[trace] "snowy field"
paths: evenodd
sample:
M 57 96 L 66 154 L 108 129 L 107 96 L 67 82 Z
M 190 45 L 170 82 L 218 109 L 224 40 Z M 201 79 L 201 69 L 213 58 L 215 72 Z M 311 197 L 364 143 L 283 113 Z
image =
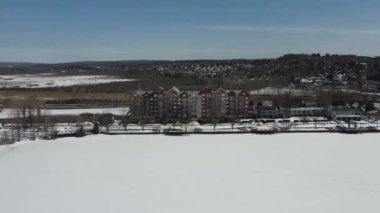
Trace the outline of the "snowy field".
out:
M 36 88 L 57 87 L 61 87 L 79 85 L 88 85 L 108 83 L 115 82 L 119 82 L 134 81 L 131 79 L 121 79 L 115 76 L 92 75 L 70 76 L 58 76 L 51 73 L 45 73 L 41 74 L 34 74 L 6 75 L 0 75 L 0 88 L 11 88 L 15 87 L 26 88 Z
M 98 213 L 110 212 L 115 213 L 124 212 L 143 213 L 215 212 L 222 213 L 226 212 L 321 213 L 334 212 L 355 213 L 359 212 L 374 213 L 380 212 L 380 157 L 379 153 L 380 145 L 377 134 L 346 135 L 340 134 L 279 134 L 270 136 L 248 135 L 198 135 L 178 137 L 162 136 L 107 136 L 101 135 L 82 138 L 66 138 L 48 142 L 43 141 L 10 146 L 0 146 L 0 204 L 1 212 L 12 213 L 81 213 L 85 212 Z
M 72 109 L 44 109 L 43 108 L 42 113 L 48 115 L 79 115 L 83 113 L 102 114 L 113 113 L 111 114 L 118 115 L 125 115 L 129 111 L 129 107 L 115 107 L 113 108 L 92 108 Z M 8 118 L 12 116 L 12 109 L 4 109 L 0 111 L 0 119 L 3 118 Z

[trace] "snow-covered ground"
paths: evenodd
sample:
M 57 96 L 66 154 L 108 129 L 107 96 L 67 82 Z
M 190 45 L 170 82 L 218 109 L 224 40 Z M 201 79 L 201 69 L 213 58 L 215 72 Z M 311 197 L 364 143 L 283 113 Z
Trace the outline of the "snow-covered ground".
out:
M 45 73 L 41 74 L 31 74 L 9 75 L 0 75 L 0 88 L 11 88 L 15 87 L 26 88 L 38 88 L 55 87 L 59 87 L 79 85 L 88 85 L 108 83 L 115 82 L 119 82 L 134 81 L 131 79 L 123 79 L 115 76 L 95 75 L 68 76 L 58 76 L 51 73 Z
M 308 91 L 304 90 L 296 89 L 284 88 L 266 87 L 261 89 L 251 91 L 251 95 L 279 95 L 290 94 L 298 96 L 308 94 Z
M 112 108 L 91 108 L 71 109 L 46 109 L 42 110 L 42 113 L 48 115 L 79 115 L 83 113 L 102 114 L 113 113 L 111 114 L 118 115 L 125 115 L 129 111 L 129 107 L 116 107 Z M 0 113 L 0 118 L 9 118 L 12 113 L 12 109 L 3 109 Z
M 173 124 L 146 124 L 142 125 L 136 124 L 129 124 L 125 126 L 121 125 L 117 122 L 112 125 L 110 125 L 108 129 L 103 131 L 106 133 L 117 134 L 134 133 L 146 133 L 161 132 L 165 129 L 176 127 L 188 132 L 218 133 L 225 132 L 245 132 L 254 130 L 263 131 L 267 131 L 276 130 L 280 132 L 310 132 L 337 131 L 337 126 L 360 130 L 380 130 L 380 123 L 379 121 L 371 123 L 366 122 L 362 121 L 362 122 L 350 125 L 346 123 L 342 124 L 334 121 L 327 121 L 325 122 L 294 123 L 269 123 L 265 124 L 259 123 L 219 123 L 215 125 L 211 124 L 205 124 L 201 125 L 196 122 L 192 122 L 188 124 L 181 124 L 180 126 L 176 126 Z
M 380 168 L 378 151 L 380 147 L 377 134 L 346 135 L 342 134 L 279 134 L 270 136 L 252 135 L 197 135 L 177 137 L 158 135 L 110 136 L 100 135 L 81 138 L 65 138 L 50 142 L 33 142 L 11 147 L 1 146 L 0 151 L 0 204 L 1 212 L 12 213 L 37 213 L 128 212 L 140 213 L 163 212 L 167 213 L 188 212 L 216 212 L 221 213 L 228 212 L 319 213 L 334 212 L 355 213 L 359 212 L 374 213 L 380 212 Z

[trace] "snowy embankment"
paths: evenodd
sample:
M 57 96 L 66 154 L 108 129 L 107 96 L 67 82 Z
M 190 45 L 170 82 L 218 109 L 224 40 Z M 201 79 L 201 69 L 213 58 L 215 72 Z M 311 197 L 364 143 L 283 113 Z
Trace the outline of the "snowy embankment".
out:
M 40 213 L 125 212 L 143 213 L 158 212 L 172 213 L 183 212 L 246 212 L 317 213 L 334 212 L 355 213 L 359 212 L 374 213 L 380 212 L 380 171 L 378 151 L 380 147 L 377 134 L 353 135 L 331 134 L 281 134 L 269 136 L 249 135 L 198 135 L 178 137 L 162 136 L 107 136 L 101 135 L 82 138 L 65 138 L 52 142 L 37 142 L 4 149 L 0 152 L 0 204 L 2 212 L 13 213 L 36 212 Z

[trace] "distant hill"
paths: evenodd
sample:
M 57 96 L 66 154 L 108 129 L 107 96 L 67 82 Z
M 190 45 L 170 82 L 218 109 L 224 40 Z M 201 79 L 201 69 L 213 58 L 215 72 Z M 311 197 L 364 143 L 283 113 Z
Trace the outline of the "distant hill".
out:
M 215 60 L 179 60 L 175 61 L 165 60 L 130 60 L 120 61 L 89 61 L 51 64 L 31 63 L 14 63 L 0 62 L 0 74 L 32 73 L 53 72 L 62 72 L 74 74 L 80 72 L 84 72 L 101 74 L 126 75 L 154 76 L 156 78 L 157 76 L 189 78 L 200 78 L 204 79 L 213 78 L 221 78 L 232 77 L 248 79 L 253 78 L 268 78 L 272 77 L 295 78 L 299 78 L 311 76 L 331 75 L 335 73 L 349 74 L 358 79 L 363 73 L 371 80 L 380 80 L 380 57 L 373 57 L 350 55 L 342 55 L 298 54 L 288 54 L 277 58 L 259 59 L 237 59 Z
M 37 63 L 21 62 L 0 62 L 0 67 L 19 67 L 23 66 L 23 67 L 27 66 L 31 66 L 39 64 Z

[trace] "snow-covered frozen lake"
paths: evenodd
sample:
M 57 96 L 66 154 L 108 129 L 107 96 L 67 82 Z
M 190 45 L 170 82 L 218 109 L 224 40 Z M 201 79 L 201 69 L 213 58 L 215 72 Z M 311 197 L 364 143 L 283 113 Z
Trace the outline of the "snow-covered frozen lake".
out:
M 374 213 L 380 212 L 380 157 L 379 134 L 344 135 L 340 134 L 280 134 L 264 136 L 263 135 L 197 135 L 177 137 L 150 135 L 152 136 L 109 136 L 101 135 L 82 138 L 66 138 L 48 142 L 43 141 L 5 147 L 0 147 L 0 212 L 13 213 L 83 213 L 126 212 L 141 213 L 216 212 L 221 213 L 228 212 L 319 213 L 334 212 L 355 213 L 359 212 Z

